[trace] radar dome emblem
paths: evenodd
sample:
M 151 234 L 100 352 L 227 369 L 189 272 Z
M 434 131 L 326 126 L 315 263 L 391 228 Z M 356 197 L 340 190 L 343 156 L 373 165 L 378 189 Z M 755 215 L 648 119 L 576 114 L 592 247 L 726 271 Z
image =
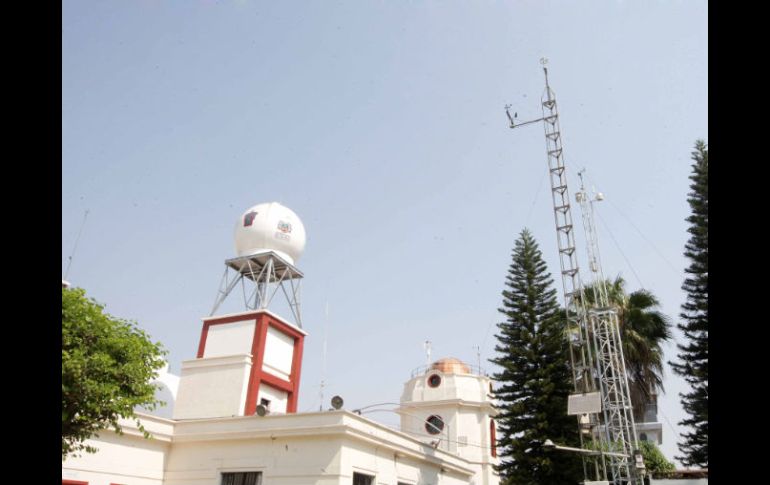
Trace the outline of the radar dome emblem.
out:
M 259 214 L 255 211 L 250 211 L 245 214 L 243 220 L 244 218 L 243 226 L 246 227 L 251 226 L 253 223 L 254 218 Z
M 244 212 L 237 222 L 234 235 L 236 252 L 238 256 L 247 256 L 268 251 L 273 251 L 292 265 L 301 257 L 304 250 L 306 239 L 305 229 L 299 217 L 290 209 L 276 202 L 255 205 Z

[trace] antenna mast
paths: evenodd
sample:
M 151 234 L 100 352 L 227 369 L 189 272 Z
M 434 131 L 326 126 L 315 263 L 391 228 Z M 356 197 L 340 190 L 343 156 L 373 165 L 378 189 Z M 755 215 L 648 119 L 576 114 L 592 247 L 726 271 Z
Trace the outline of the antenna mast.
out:
M 72 252 L 68 258 L 68 263 L 65 271 L 62 277 L 62 280 L 66 280 L 68 274 L 72 263 L 73 258 L 77 249 L 78 243 L 84 227 L 89 211 L 87 208 L 85 211 L 83 220 L 74 244 Z
M 584 425 L 594 445 L 594 451 L 614 447 L 619 435 L 623 452 L 615 456 L 609 455 L 612 479 L 615 484 L 642 484 L 641 479 L 629 463 L 634 451 L 628 448 L 628 434 L 621 431 L 628 429 L 630 415 L 630 426 L 633 431 L 633 419 L 630 407 L 626 408 L 628 402 L 612 403 L 617 412 L 607 408 L 609 401 L 618 397 L 617 390 L 624 387 L 627 391 L 627 382 L 624 367 L 622 375 L 615 371 L 623 367 L 622 354 L 617 353 L 618 345 L 600 346 L 600 342 L 620 343 L 619 333 L 613 332 L 611 323 L 600 328 L 608 333 L 600 339 L 593 327 L 598 318 L 603 318 L 607 308 L 592 308 L 590 318 L 585 306 L 586 302 L 577 260 L 574 230 L 555 94 L 548 84 L 547 59 L 541 58 L 545 79 L 545 90 L 541 98 L 542 118 L 516 124 L 506 105 L 506 112 L 512 129 L 543 120 L 561 274 L 568 329 L 570 357 L 575 395 L 569 398 L 586 398 L 597 391 L 596 373 L 600 376 L 600 390 L 602 406 L 590 406 L 578 412 L 568 411 L 572 414 L 582 414 L 579 418 L 581 448 L 585 448 L 584 439 Z M 607 453 L 599 452 L 602 468 L 606 475 Z M 605 374 L 612 377 L 612 389 L 602 380 Z M 599 464 L 594 461 L 594 473 L 599 481 Z M 600 426 L 600 414 L 603 410 L 605 427 Z M 589 477 L 584 458 L 584 477 Z M 612 433 L 616 428 L 620 433 Z
M 594 221 L 594 202 L 604 200 L 601 192 L 592 197 L 586 192 L 583 180 L 585 169 L 578 172 L 581 182 L 580 190 L 576 194 L 576 200 L 581 206 L 583 225 L 586 236 L 588 257 L 592 283 L 593 304 L 587 313 L 596 351 L 597 369 L 601 391 L 605 433 L 613 451 L 633 457 L 639 454 L 637 438 L 620 333 L 620 326 L 616 308 L 609 300 L 607 285 L 602 269 L 596 229 Z M 633 479 L 637 477 L 636 468 L 640 471 L 644 469 L 643 462 L 637 459 L 637 464 L 630 464 L 627 458 L 609 455 L 614 481 Z
M 328 328 L 329 307 L 328 300 L 325 305 L 325 321 L 324 336 L 322 354 L 322 366 L 320 388 L 319 395 L 320 393 L 320 404 L 319 411 L 323 411 L 324 397 L 325 382 L 327 361 L 327 350 Z

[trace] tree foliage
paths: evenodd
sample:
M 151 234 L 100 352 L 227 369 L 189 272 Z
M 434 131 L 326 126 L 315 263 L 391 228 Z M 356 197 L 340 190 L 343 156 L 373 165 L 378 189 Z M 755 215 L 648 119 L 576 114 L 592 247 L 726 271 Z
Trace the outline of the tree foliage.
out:
M 651 441 L 642 440 L 638 442 L 638 448 L 641 453 L 645 467 L 645 473 L 647 477 L 658 478 L 665 478 L 676 469 L 675 465 L 667 460 L 655 443 Z M 622 446 L 619 442 L 607 443 L 606 442 L 599 444 L 595 442 L 590 442 L 587 447 L 594 450 L 600 450 L 604 452 L 619 452 L 623 450 Z M 612 480 L 609 468 L 605 480 Z M 647 479 L 643 482 L 647 484 L 651 482 Z
M 648 474 L 655 478 L 665 477 L 669 473 L 675 471 L 675 465 L 667 460 L 656 444 L 650 441 L 640 441 L 639 445 L 643 458 L 645 467 Z
M 708 468 L 708 150 L 704 141 L 698 140 L 692 153 L 693 163 L 688 201 L 691 208 L 691 214 L 687 219 L 690 237 L 685 246 L 684 254 L 689 261 L 689 265 L 685 270 L 687 275 L 682 286 L 687 295 L 680 314 L 681 322 L 678 327 L 684 334 L 686 342 L 678 345 L 678 362 L 671 364 L 675 372 L 684 378 L 691 388 L 690 392 L 680 394 L 683 407 L 689 417 L 679 423 L 684 426 L 688 427 L 692 430 L 682 434 L 683 441 L 679 443 L 679 449 L 683 456 L 676 456 L 685 466 L 695 465 Z
M 103 312 L 103 306 L 86 297 L 84 290 L 77 288 L 62 288 L 62 459 L 79 451 L 96 452 L 93 447 L 87 446 L 84 442 L 101 430 L 111 426 L 118 434 L 122 432 L 118 419 L 134 417 L 134 406 L 143 406 L 152 410 L 160 402 L 155 399 L 155 387 L 150 381 L 157 376 L 157 370 L 165 365 L 161 357 L 166 354 L 159 343 L 153 343 L 143 331 L 137 328 L 135 323 L 113 317 Z
M 552 453 L 541 446 L 548 439 L 563 445 L 580 446 L 576 417 L 567 415 L 567 397 L 572 391 L 571 375 L 567 343 L 565 338 L 566 320 L 564 311 L 559 308 L 553 283 L 537 244 L 530 233 L 525 229 L 515 244 L 512 263 L 506 278 L 502 308 L 498 309 L 505 317 L 505 321 L 498 324 L 497 344 L 495 348 L 498 356 L 490 361 L 503 369 L 494 376 L 499 385 L 495 391 L 498 402 L 498 422 L 501 463 L 498 469 L 506 484 L 575 484 L 582 480 L 582 467 L 580 457 L 570 453 Z

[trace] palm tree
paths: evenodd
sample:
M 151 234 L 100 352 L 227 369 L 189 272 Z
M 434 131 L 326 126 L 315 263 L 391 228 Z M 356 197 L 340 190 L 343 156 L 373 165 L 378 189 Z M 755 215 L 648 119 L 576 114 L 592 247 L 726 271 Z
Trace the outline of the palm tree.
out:
M 646 403 L 652 402 L 658 391 L 664 391 L 663 382 L 663 352 L 661 344 L 671 339 L 671 335 L 669 318 L 658 310 L 660 302 L 650 291 L 643 289 L 626 294 L 624 278 L 617 276 L 614 281 L 610 280 L 605 281 L 609 303 L 617 309 L 624 357 L 635 418 L 642 420 Z M 585 299 L 590 306 L 594 301 L 593 285 L 588 285 L 585 289 Z

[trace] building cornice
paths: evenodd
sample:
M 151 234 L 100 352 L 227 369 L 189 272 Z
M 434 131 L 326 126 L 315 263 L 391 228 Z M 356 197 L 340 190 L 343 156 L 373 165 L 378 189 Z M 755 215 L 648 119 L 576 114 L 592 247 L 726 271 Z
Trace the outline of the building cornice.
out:
M 323 412 L 263 416 L 242 416 L 181 420 L 176 421 L 174 433 L 171 440 L 173 443 L 230 440 L 257 439 L 273 439 L 303 437 L 321 438 L 334 436 L 351 438 L 386 448 L 398 456 L 409 457 L 469 477 L 475 473 L 470 467 L 471 463 L 461 457 L 435 448 L 404 433 L 397 431 L 358 415 L 347 411 L 327 411 Z
M 398 412 L 402 411 L 406 412 L 410 409 L 419 408 L 432 408 L 444 406 L 452 406 L 478 409 L 482 409 L 488 413 L 492 417 L 496 416 L 499 412 L 494 406 L 492 402 L 486 401 L 471 401 L 460 399 L 447 399 L 443 400 L 421 401 L 403 401 L 395 411 Z

